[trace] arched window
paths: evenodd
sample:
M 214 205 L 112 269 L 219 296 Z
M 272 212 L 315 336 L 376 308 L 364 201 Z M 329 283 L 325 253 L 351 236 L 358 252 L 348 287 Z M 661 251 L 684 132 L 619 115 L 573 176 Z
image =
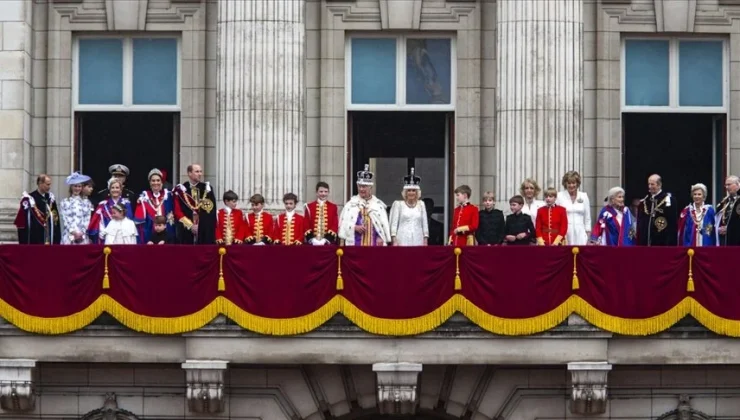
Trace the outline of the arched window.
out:
M 679 405 L 677 409 L 664 414 L 657 418 L 657 420 L 711 420 L 713 419 L 706 414 L 694 409 L 690 405 L 690 397 L 687 395 L 681 395 L 679 399 Z
M 139 418 L 131 412 L 118 408 L 116 396 L 113 392 L 105 395 L 105 402 L 103 407 L 92 411 L 83 416 L 80 420 L 139 420 Z

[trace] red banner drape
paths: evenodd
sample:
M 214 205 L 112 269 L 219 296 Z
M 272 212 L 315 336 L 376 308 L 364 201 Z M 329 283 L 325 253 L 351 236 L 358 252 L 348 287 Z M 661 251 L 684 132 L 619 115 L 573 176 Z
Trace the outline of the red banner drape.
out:
M 686 315 L 692 315 L 713 332 L 740 337 L 740 290 L 737 286 L 733 248 L 687 248 L 525 247 L 462 247 L 458 256 L 451 247 L 403 248 L 266 247 L 168 246 L 113 246 L 107 255 L 103 246 L 1 246 L 0 251 L 0 316 L 22 329 L 45 334 L 60 334 L 85 327 L 105 311 L 132 329 L 156 334 L 175 334 L 200 328 L 221 313 L 254 332 L 275 335 L 297 334 L 313 330 L 340 312 L 363 329 L 377 334 L 396 335 L 418 334 L 435 328 L 459 311 L 479 326 L 495 333 L 512 335 L 537 333 L 553 327 L 576 312 L 595 325 L 620 334 L 645 335 L 665 330 Z

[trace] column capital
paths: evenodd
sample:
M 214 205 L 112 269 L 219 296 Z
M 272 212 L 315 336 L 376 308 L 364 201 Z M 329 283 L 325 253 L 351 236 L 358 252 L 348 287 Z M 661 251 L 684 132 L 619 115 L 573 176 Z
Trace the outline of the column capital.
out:
M 606 411 L 607 397 L 607 387 L 608 373 L 612 370 L 612 365 L 606 362 L 573 362 L 568 364 L 568 369 L 571 373 L 572 391 L 570 406 L 571 412 L 575 414 L 601 414 Z
M 377 393 L 378 407 L 380 414 L 403 415 L 414 414 L 418 401 L 417 387 L 419 374 L 422 370 L 422 364 L 416 363 L 375 363 L 372 368 L 377 377 Z
M 228 361 L 189 360 L 180 366 L 186 371 L 186 382 L 187 386 L 186 393 L 189 408 L 191 412 L 200 413 L 218 413 L 223 411 L 224 407 L 224 375 L 228 366 Z
M 36 365 L 36 361 L 28 359 L 0 359 L 0 408 L 5 411 L 16 412 L 30 411 L 34 409 L 35 405 L 35 397 L 33 379 L 33 375 Z

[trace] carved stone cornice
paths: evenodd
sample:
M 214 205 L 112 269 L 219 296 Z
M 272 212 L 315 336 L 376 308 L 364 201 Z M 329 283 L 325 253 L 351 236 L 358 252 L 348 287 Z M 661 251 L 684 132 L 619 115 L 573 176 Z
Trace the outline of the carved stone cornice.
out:
M 229 362 L 223 361 L 196 361 L 188 361 L 182 364 L 182 368 L 186 371 L 186 385 L 187 383 L 186 396 L 190 411 L 197 413 L 218 413 L 224 411 L 224 376 Z
M 138 417 L 131 412 L 118 407 L 116 393 L 109 393 L 105 395 L 105 401 L 103 407 L 92 411 L 83 416 L 80 420 L 107 420 L 111 419 L 120 420 L 138 420 Z
M 678 408 L 660 416 L 657 420 L 711 420 L 711 417 L 700 411 L 693 409 L 690 404 L 690 395 L 680 395 Z
M 574 362 L 568 364 L 568 369 L 571 373 L 572 390 L 570 406 L 571 412 L 575 414 L 585 414 L 589 415 L 605 413 L 607 404 L 607 387 L 608 373 L 612 370 L 612 365 L 606 362 Z
M 35 396 L 33 382 L 33 372 L 36 366 L 36 360 L 20 359 L 0 359 L 0 409 L 11 412 L 21 412 L 33 410 L 35 406 Z
M 396 29 L 419 30 L 421 23 L 432 22 L 459 22 L 462 17 L 470 15 L 477 6 L 475 0 L 449 0 L 440 7 L 440 3 L 434 3 L 422 0 L 415 0 L 403 3 L 409 7 L 407 18 L 400 23 L 390 18 L 390 14 L 397 14 L 395 8 L 399 6 L 394 4 L 393 0 L 380 0 L 377 7 L 368 7 L 358 6 L 355 1 L 325 0 L 330 13 L 341 18 L 342 22 L 348 23 L 357 22 L 380 22 L 382 29 Z
M 408 415 L 415 414 L 418 403 L 418 395 L 417 390 L 419 374 L 422 370 L 422 364 L 414 363 L 377 363 L 373 365 L 373 370 L 377 376 L 377 393 L 378 409 L 380 414 L 401 415 Z

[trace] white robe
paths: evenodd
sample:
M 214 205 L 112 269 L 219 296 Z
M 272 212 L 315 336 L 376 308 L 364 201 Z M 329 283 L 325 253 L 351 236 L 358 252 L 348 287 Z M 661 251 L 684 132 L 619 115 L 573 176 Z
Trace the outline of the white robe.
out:
M 338 235 L 340 239 L 344 241 L 346 246 L 355 246 L 355 233 L 354 228 L 356 225 L 358 217 L 362 208 L 366 208 L 374 229 L 386 244 L 391 241 L 389 222 L 385 204 L 375 196 L 366 201 L 357 196 L 353 196 L 345 205 L 341 212 Z
M 588 196 L 585 192 L 578 191 L 576 197 L 575 201 L 572 200 L 568 191 L 561 191 L 557 193 L 556 204 L 566 208 L 568 223 L 567 236 L 566 234 L 567 245 L 578 246 L 587 245 L 592 227 L 590 203 Z
M 104 245 L 121 245 L 136 244 L 138 233 L 135 225 L 133 221 L 125 217 L 123 220 L 111 220 L 106 227 L 101 230 L 99 236 L 104 239 Z

